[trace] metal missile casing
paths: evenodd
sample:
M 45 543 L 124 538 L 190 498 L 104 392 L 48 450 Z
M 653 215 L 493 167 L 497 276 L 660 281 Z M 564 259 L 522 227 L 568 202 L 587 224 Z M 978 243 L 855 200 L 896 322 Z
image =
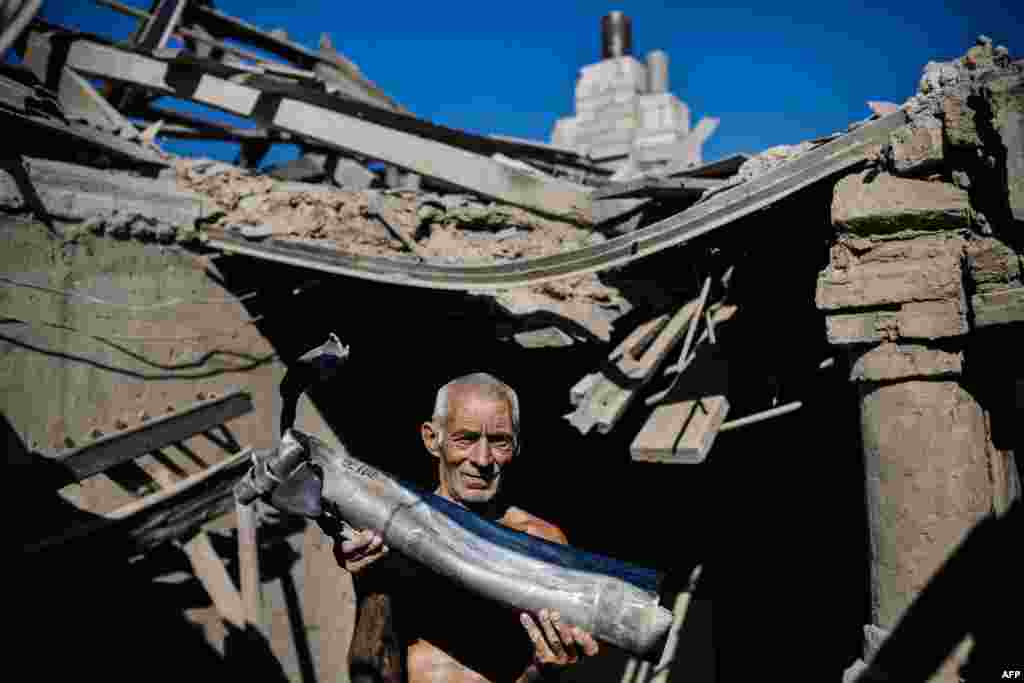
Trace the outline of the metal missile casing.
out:
M 356 528 L 376 530 L 389 547 L 481 595 L 512 608 L 535 613 L 542 609 L 559 610 L 564 621 L 591 632 L 596 638 L 636 654 L 646 654 L 667 635 L 673 614 L 658 604 L 658 595 L 613 576 L 567 568 L 505 548 L 467 529 L 426 502 L 424 497 L 387 475 L 349 455 L 345 450 L 333 450 L 313 436 L 296 434 L 308 449 L 309 465 L 322 477 L 322 505 L 326 515 L 341 518 Z

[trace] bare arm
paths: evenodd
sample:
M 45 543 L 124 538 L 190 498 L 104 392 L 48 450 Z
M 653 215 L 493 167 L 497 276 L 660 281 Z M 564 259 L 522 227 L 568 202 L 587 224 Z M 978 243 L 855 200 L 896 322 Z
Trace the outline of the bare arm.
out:
M 372 575 L 372 570 L 367 570 L 366 575 L 354 577 L 357 600 L 357 613 L 354 633 L 349 655 L 350 678 L 353 683 L 374 683 L 382 681 L 389 683 L 404 683 L 406 679 L 404 661 L 405 642 L 400 634 L 395 616 L 394 596 L 383 587 L 383 582 L 377 582 Z

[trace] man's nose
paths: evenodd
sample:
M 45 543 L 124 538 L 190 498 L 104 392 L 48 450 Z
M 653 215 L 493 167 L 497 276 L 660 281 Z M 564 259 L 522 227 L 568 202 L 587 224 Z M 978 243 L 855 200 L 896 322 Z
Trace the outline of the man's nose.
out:
M 485 435 L 481 435 L 471 451 L 470 456 L 471 461 L 476 465 L 480 467 L 486 467 L 490 465 L 494 462 L 493 452 L 489 441 Z

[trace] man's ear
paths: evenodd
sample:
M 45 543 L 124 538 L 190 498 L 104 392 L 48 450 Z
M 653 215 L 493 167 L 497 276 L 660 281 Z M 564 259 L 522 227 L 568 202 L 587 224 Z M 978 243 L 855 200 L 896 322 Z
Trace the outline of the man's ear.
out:
M 440 458 L 440 432 L 433 423 L 428 421 L 421 424 L 421 435 L 425 448 L 435 457 Z

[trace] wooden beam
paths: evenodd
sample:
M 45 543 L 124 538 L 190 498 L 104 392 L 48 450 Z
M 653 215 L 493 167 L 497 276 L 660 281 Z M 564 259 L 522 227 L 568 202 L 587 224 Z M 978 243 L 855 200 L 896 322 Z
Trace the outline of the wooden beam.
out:
M 199 23 L 214 34 L 227 35 L 284 58 L 306 69 L 310 69 L 317 65 L 325 65 L 331 67 L 345 77 L 363 93 L 362 97 L 371 100 L 375 105 L 396 111 L 406 111 L 403 107 L 374 83 L 361 74 L 351 62 L 332 49 L 320 52 L 314 51 L 294 42 L 280 37 L 209 6 L 196 4 L 193 9 Z
M 84 446 L 58 454 L 52 459 L 66 468 L 75 481 L 79 481 L 118 464 L 182 441 L 196 434 L 205 432 L 229 420 L 251 412 L 253 408 L 251 395 L 247 392 L 236 390 L 222 397 L 198 402 L 178 412 L 157 418 L 133 428 L 106 436 Z
M 215 550 L 207 533 L 200 529 L 190 538 L 182 544 L 182 549 L 188 558 L 194 573 L 204 588 L 221 617 L 238 629 L 245 629 L 247 618 L 242 599 L 232 581 L 223 562 Z M 174 488 L 182 480 L 162 463 L 158 461 L 154 466 L 146 470 L 164 490 Z
M 659 178 L 643 178 L 627 182 L 609 183 L 594 191 L 592 198 L 597 199 L 640 198 L 673 199 L 695 199 L 701 196 L 706 190 L 715 189 L 721 186 L 723 181 L 715 179 L 701 178 L 681 178 L 677 179 Z
M 734 305 L 719 305 L 710 307 L 707 312 L 711 315 L 708 319 L 710 324 L 703 330 L 694 345 L 698 348 L 711 338 L 713 328 L 717 325 L 729 321 L 735 314 L 738 308 Z M 680 357 L 676 363 L 666 368 L 664 372 L 665 376 L 684 372 L 695 357 L 695 353 L 689 353 L 687 358 Z M 675 388 L 679 378 L 675 377 L 669 387 L 651 395 L 645 399 L 645 405 L 652 406 L 659 403 Z
M 242 599 L 246 621 L 261 633 L 265 632 L 261 586 L 261 578 L 258 548 L 258 538 L 259 518 L 254 503 L 246 505 L 236 502 L 235 508 L 237 520 L 239 569 Z
M 242 599 L 232 581 L 223 563 L 213 547 L 207 533 L 200 531 L 182 545 L 196 576 L 202 584 L 218 612 L 224 620 L 241 630 L 246 629 L 246 614 Z
M 775 408 L 739 418 L 723 423 L 718 432 L 724 432 L 751 424 L 756 423 L 793 412 L 801 408 L 804 404 L 800 401 L 794 401 Z
M 76 121 L 70 121 L 23 111 L 0 108 L 0 126 L 7 134 L 7 147 L 27 156 L 45 154 L 51 158 L 71 158 L 70 150 L 82 150 L 98 152 L 112 161 L 115 166 L 162 168 L 171 165 L 154 152 L 119 136 Z M 10 80 L 0 76 L 0 90 L 4 90 Z
M 609 359 L 610 367 L 602 370 L 601 375 L 585 399 L 565 418 L 585 435 L 596 426 L 601 433 L 608 433 L 623 415 L 638 393 L 655 375 L 676 343 L 680 341 L 686 331 L 699 304 L 699 299 L 685 304 L 665 325 L 646 351 L 637 359 L 629 353 L 620 353 L 617 348 Z
M 750 158 L 745 154 L 736 154 L 721 159 L 685 169 L 673 173 L 668 177 L 714 178 L 725 178 L 735 175 L 743 164 Z
M 324 145 L 396 165 L 406 170 L 447 182 L 493 199 L 573 222 L 589 224 L 591 205 L 589 191 L 585 188 L 534 174 L 496 161 L 490 158 L 392 127 L 399 115 L 377 118 L 388 123 L 371 122 L 356 115 L 357 111 L 367 117 L 377 114 L 371 108 L 351 109 L 355 104 L 299 88 L 290 88 L 257 76 L 243 84 L 197 70 L 198 63 L 158 60 L 79 38 L 72 42 L 67 52 L 67 64 L 85 73 L 139 85 L 208 105 L 319 141 Z M 216 70 L 214 65 L 202 63 L 203 67 Z

